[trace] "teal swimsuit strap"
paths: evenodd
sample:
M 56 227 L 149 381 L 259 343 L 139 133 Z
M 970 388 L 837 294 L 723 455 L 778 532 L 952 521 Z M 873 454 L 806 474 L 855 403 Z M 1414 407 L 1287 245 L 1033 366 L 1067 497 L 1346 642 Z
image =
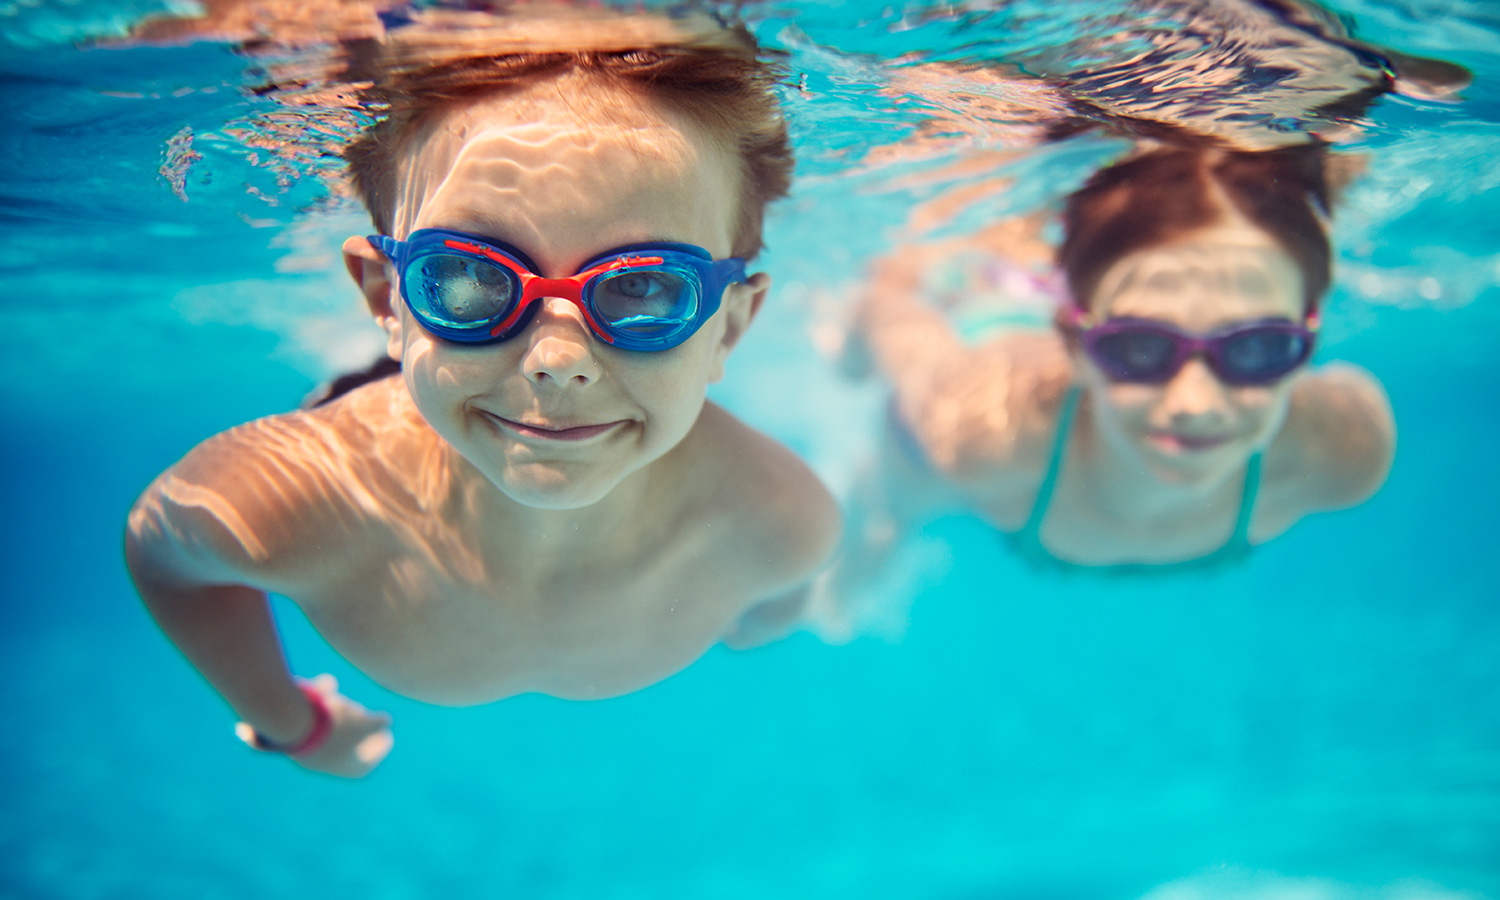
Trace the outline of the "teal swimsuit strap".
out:
M 1254 509 L 1261 481 L 1262 453 L 1256 452 L 1248 460 L 1238 516 L 1234 530 L 1225 548 L 1242 549 L 1249 549 L 1251 545 L 1249 535 Z
M 1025 553 L 1039 559 L 1055 559 L 1041 542 L 1041 527 L 1059 480 L 1067 443 L 1080 401 L 1081 389 L 1075 385 L 1069 389 L 1059 413 L 1058 424 L 1047 469 L 1027 521 L 1021 530 L 1013 535 Z M 1235 527 L 1227 543 L 1203 559 L 1184 563 L 1203 562 L 1248 551 L 1251 546 L 1249 533 L 1262 476 L 1262 453 L 1256 452 L 1248 460 Z
M 1042 545 L 1040 534 L 1042 523 L 1059 480 L 1063 459 L 1081 395 L 1080 386 L 1072 385 L 1063 400 L 1059 415 L 1048 467 L 1026 523 L 1016 537 L 1031 549 L 1038 551 L 1045 556 L 1050 556 Z

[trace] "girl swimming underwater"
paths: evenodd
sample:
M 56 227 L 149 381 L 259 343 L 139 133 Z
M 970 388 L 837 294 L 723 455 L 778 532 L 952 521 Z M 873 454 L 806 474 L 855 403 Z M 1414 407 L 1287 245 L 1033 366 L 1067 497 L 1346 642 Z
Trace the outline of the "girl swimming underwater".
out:
M 1168 147 L 1144 152 L 1096 173 L 1065 205 L 1063 241 L 1057 255 L 1069 289 L 1052 330 L 1007 330 L 977 346 L 965 345 L 950 319 L 923 298 L 932 263 L 929 254 L 899 252 L 879 262 L 858 310 L 856 330 L 893 386 L 890 438 L 880 472 L 855 499 L 857 526 L 835 584 L 866 580 L 904 525 L 918 516 L 955 503 L 975 511 L 1014 541 L 1021 553 L 1052 566 L 1157 567 L 1222 560 L 1275 537 L 1308 514 L 1357 505 L 1379 489 L 1391 465 L 1396 430 L 1384 391 L 1371 375 L 1348 364 L 1308 365 L 1330 276 L 1323 149 L 1308 146 L 1263 152 Z

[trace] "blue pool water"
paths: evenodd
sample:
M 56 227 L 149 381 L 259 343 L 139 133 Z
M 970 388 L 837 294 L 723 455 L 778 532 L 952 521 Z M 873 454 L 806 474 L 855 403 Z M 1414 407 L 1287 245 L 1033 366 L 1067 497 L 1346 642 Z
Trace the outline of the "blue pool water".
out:
M 1340 266 L 1322 358 L 1356 361 L 1386 384 L 1399 422 L 1399 452 L 1387 486 L 1362 508 L 1307 520 L 1236 569 L 1134 579 L 1041 576 L 1012 557 L 986 526 L 962 517 L 931 522 L 915 548 L 927 561 L 902 637 L 827 646 L 807 634 L 745 655 L 716 649 L 687 671 L 634 696 L 586 704 L 532 696 L 465 711 L 426 706 L 383 691 L 331 652 L 288 605 L 278 609 L 295 669 L 336 673 L 346 694 L 395 714 L 397 750 L 367 782 L 341 783 L 247 751 L 231 737 L 229 715 L 147 620 L 119 562 L 122 518 L 138 490 L 201 438 L 238 422 L 289 408 L 326 375 L 366 359 L 377 344 L 336 268 L 337 239 L 363 227 L 356 213 L 327 201 L 315 177 L 278 185 L 274 170 L 249 164 L 230 130 L 261 110 L 243 95 L 248 61 L 223 47 L 73 50 L 156 4 L 0 4 L 0 87 L 8 113 L 0 198 L 5 353 L 0 355 L 5 586 L 0 636 L 6 730 L 0 738 L 0 898 L 468 897 L 563 898 L 1245 898 L 1500 898 L 1500 605 L 1496 385 L 1500 380 L 1500 228 L 1500 21 L 1483 1 L 1363 0 L 1341 4 L 1363 38 L 1462 62 L 1479 76 L 1461 107 L 1387 97 L 1350 147 L 1371 159 L 1335 221 Z M 858 162 L 857 150 L 912 114 L 866 90 L 884 76 L 874 58 L 907 47 L 958 57 L 963 36 L 924 30 L 907 46 L 888 9 L 808 2 L 750 7 L 755 30 L 809 76 L 807 93 L 788 92 L 804 180 L 769 222 L 766 267 L 780 285 L 714 397 L 799 451 L 840 491 L 873 443 L 881 388 L 841 377 L 819 343 L 913 198 Z M 1099 139 L 1030 163 L 1054 200 L 1119 146 Z M 198 138 L 181 202 L 158 171 L 169 140 L 189 126 Z M 1052 6 L 1082 18 L 1087 4 Z

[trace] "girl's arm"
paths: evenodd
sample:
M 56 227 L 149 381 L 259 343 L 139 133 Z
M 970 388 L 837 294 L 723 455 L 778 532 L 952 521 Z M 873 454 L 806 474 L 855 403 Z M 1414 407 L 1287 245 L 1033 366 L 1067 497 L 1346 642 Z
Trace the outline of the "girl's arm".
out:
M 892 385 L 896 414 L 932 465 L 952 479 L 975 477 L 990 481 L 1018 476 L 1023 483 L 1043 463 L 1061 401 L 1071 378 L 1071 367 L 1061 339 L 1051 331 L 1020 329 L 996 336 L 980 346 L 964 345 L 943 313 L 924 302 L 922 274 L 945 259 L 928 248 L 913 247 L 878 262 L 859 305 L 855 326 L 878 366 Z

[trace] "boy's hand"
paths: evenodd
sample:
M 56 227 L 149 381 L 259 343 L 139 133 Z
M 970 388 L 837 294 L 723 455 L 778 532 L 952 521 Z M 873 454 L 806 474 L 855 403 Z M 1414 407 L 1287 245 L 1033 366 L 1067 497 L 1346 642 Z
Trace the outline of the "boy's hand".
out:
M 347 778 L 358 778 L 366 775 L 385 758 L 392 748 L 391 716 L 385 713 L 375 713 L 338 693 L 336 680 L 332 675 L 322 674 L 305 683 L 322 697 L 331 715 L 332 723 L 330 734 L 317 748 L 291 757 L 298 764 L 310 770 Z

